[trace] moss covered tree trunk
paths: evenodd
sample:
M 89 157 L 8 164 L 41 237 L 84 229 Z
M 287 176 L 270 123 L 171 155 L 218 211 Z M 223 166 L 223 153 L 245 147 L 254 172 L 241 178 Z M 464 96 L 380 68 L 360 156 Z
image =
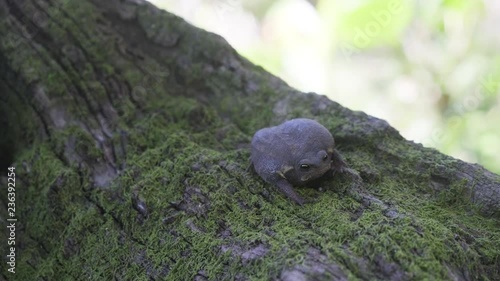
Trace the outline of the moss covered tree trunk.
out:
M 220 37 L 191 26 L 181 19 L 138 0 L 0 0 L 0 92 L 2 195 L 1 224 L 8 225 L 7 167 L 15 167 L 16 191 L 15 274 L 7 271 L 10 267 L 3 258 L 1 277 L 8 280 L 399 280 L 421 279 L 438 280 L 500 280 L 500 177 L 476 165 L 468 164 L 406 140 L 384 121 L 347 109 L 323 96 L 300 93 L 241 57 Z M 346 161 L 361 177 L 357 178 L 339 174 L 316 188 L 297 189 L 301 196 L 314 201 L 300 208 L 248 170 L 249 144 L 255 130 L 296 117 L 315 118 L 332 132 Z M 9 255 L 8 234 L 3 225 L 1 240 L 2 257 Z

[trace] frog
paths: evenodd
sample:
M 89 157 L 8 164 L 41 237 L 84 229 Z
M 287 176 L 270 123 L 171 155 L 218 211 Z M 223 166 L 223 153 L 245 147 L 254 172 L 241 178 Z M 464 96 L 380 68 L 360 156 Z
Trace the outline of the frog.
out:
M 328 174 L 333 175 L 336 170 L 342 170 L 346 164 L 335 149 L 335 141 L 329 130 L 318 122 L 307 118 L 297 118 L 286 121 L 279 125 L 260 129 L 254 135 L 251 142 L 251 164 L 258 175 L 266 182 L 274 185 L 287 197 L 302 206 L 306 201 L 296 193 L 293 186 L 305 186 Z

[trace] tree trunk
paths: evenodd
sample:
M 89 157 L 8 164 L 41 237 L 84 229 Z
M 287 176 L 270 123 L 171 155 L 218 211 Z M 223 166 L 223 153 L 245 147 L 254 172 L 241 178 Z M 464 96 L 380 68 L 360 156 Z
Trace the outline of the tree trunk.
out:
M 11 210 L 6 192 L 2 193 L 1 219 L 4 225 L 15 217 L 15 274 L 8 271 L 13 265 L 2 262 L 2 276 L 9 280 L 397 280 L 500 280 L 500 177 L 477 165 L 469 164 L 405 140 L 384 121 L 347 109 L 323 96 L 301 93 L 238 55 L 221 37 L 191 26 L 181 19 L 139 0 L 0 0 L 0 71 L 1 139 L 0 144 L 2 176 L 15 167 L 15 213 Z M 315 118 L 332 132 L 342 154 L 355 176 L 338 174 L 315 188 L 296 188 L 302 197 L 314 201 L 299 207 L 249 170 L 249 144 L 254 131 L 296 117 Z M 10 232 L 2 231 L 2 256 L 13 255 L 8 242 Z M 1 184 L 7 188 L 9 177 L 3 176 Z

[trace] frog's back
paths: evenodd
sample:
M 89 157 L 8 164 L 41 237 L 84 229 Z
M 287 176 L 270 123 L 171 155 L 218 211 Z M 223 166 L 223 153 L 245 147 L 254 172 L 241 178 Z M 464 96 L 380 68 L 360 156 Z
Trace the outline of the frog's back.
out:
M 277 127 L 271 127 L 269 128 L 264 128 L 256 132 L 252 140 L 251 146 L 252 148 L 251 159 L 255 169 L 260 176 L 264 178 L 264 180 L 272 182 L 272 178 L 279 172 L 284 165 L 288 165 L 289 156 L 287 156 L 288 147 L 284 142 Z
M 303 152 L 307 150 L 316 150 L 317 147 L 333 146 L 333 137 L 329 131 L 323 126 L 317 122 L 310 119 L 300 118 L 288 121 L 280 125 L 280 132 L 284 139 L 283 139 L 297 156 L 298 157 Z

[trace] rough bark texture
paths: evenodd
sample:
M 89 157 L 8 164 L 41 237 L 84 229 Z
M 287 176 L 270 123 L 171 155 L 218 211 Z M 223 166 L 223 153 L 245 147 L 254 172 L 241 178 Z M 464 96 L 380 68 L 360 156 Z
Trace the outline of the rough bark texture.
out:
M 16 166 L 17 254 L 16 275 L 6 272 L 7 264 L 2 262 L 2 277 L 11 280 L 384 280 L 500 280 L 500 177 L 477 165 L 468 164 L 406 140 L 384 121 L 345 108 L 323 96 L 301 93 L 242 58 L 220 37 L 195 28 L 179 18 L 140 1 L 96 0 L 0 0 L 0 101 L 2 169 L 6 172 L 8 166 Z M 346 161 L 361 177 L 338 174 L 314 188 L 297 189 L 302 197 L 315 201 L 300 208 L 249 171 L 249 141 L 256 130 L 296 117 L 315 118 L 332 132 Z M 4 224 L 7 213 L 4 193 L 0 215 Z M 7 240 L 4 230 L 0 241 Z M 2 255 L 7 245 L 2 241 Z

